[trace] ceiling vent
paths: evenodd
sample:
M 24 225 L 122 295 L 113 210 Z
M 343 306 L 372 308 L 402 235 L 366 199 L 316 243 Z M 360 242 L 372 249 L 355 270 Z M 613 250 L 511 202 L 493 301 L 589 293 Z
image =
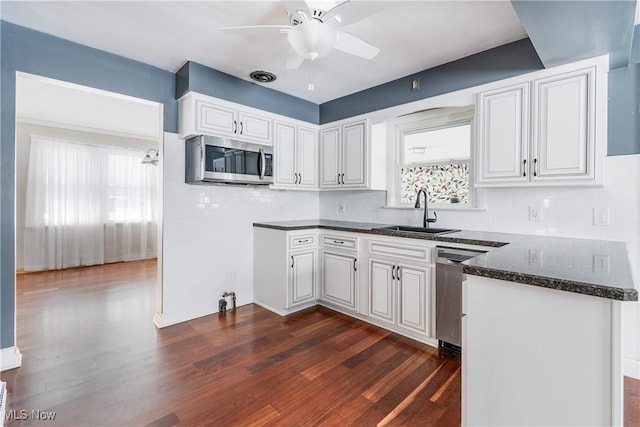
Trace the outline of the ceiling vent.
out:
M 275 81 L 277 77 L 272 73 L 266 71 L 258 70 L 250 73 L 250 77 L 255 81 L 259 82 L 260 83 L 269 83 Z

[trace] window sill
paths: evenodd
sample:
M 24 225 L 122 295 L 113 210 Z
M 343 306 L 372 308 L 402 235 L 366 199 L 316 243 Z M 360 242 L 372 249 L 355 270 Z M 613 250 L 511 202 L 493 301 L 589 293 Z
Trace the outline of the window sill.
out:
M 442 211 L 447 211 L 470 212 L 485 212 L 487 211 L 486 207 L 473 207 L 465 206 L 443 205 L 429 205 L 429 210 L 433 212 Z M 388 205 L 386 206 L 382 206 L 383 209 L 400 210 L 416 210 L 416 208 L 409 206 L 392 206 Z

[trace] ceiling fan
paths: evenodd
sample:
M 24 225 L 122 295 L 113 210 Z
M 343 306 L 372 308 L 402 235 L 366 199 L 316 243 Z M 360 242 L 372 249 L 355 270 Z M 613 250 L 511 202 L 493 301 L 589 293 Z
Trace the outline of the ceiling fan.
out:
M 379 49 L 353 34 L 337 29 L 342 25 L 347 25 L 361 20 L 376 12 L 380 6 L 375 6 L 375 3 L 383 4 L 375 1 L 368 16 L 355 16 L 348 0 L 339 3 L 334 0 L 305 0 L 308 12 L 297 8 L 293 13 L 287 10 L 291 25 L 259 25 L 228 27 L 220 28 L 223 32 L 231 34 L 254 34 L 277 33 L 286 34 L 292 49 L 287 60 L 286 69 L 294 69 L 300 67 L 305 60 L 314 61 L 324 56 L 334 49 L 353 55 L 367 59 L 371 59 L 379 53 Z

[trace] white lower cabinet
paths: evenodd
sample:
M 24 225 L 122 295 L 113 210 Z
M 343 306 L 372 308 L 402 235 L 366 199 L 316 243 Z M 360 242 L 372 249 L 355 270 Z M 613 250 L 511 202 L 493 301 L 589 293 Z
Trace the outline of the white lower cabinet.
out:
M 254 227 L 254 302 L 280 315 L 286 315 L 318 304 L 382 327 L 425 343 L 436 345 L 435 335 L 434 286 L 435 274 L 433 250 L 435 243 L 412 239 L 378 236 L 371 240 L 366 238 L 367 234 L 316 229 L 289 231 L 258 227 Z
M 357 310 L 357 256 L 353 253 L 342 253 L 337 251 L 322 249 L 322 298 L 323 300 L 337 305 L 348 310 Z
M 315 266 L 316 262 L 316 250 L 312 249 L 305 251 L 290 253 L 291 269 L 289 276 L 289 296 L 288 301 L 290 307 L 316 300 L 316 279 L 316 270 Z
M 359 251 L 359 238 L 352 234 L 337 231 L 321 232 L 319 239 L 321 250 L 321 294 L 320 299 L 327 306 L 350 313 L 358 312 L 359 284 L 360 279 L 358 259 Z
M 282 316 L 317 304 L 317 279 L 318 275 L 317 262 L 317 234 L 315 230 L 285 231 L 258 227 L 254 227 L 254 302 Z
M 397 260 L 389 260 L 374 258 L 369 258 L 369 316 L 388 325 L 423 335 L 429 336 L 430 310 L 430 270 L 427 265 L 421 266 L 408 264 Z

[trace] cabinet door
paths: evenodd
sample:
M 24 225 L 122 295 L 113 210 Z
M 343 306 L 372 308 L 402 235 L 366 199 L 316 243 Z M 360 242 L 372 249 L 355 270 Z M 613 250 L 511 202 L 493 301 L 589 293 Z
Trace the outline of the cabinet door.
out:
M 222 136 L 235 136 L 238 126 L 236 110 L 198 100 L 196 103 L 196 130 L 201 133 Z
M 317 153 L 317 141 L 316 132 L 311 129 L 301 127 L 298 128 L 297 159 L 297 163 L 298 183 L 299 187 L 312 188 L 317 188 L 317 162 L 318 158 Z
M 272 120 L 266 117 L 251 113 L 240 111 L 238 115 L 239 124 L 238 129 L 238 139 L 252 141 L 268 145 L 272 145 Z
M 394 294 L 395 272 L 396 267 L 394 262 L 369 258 L 369 316 L 395 325 L 395 308 L 396 303 Z
M 340 187 L 339 174 L 341 173 L 340 162 L 340 128 L 337 127 L 321 131 L 320 142 L 320 155 L 321 159 L 320 170 L 320 186 L 323 188 L 331 188 Z
M 534 81 L 534 112 L 533 116 L 534 166 L 533 180 L 565 178 L 584 178 L 593 174 L 593 164 L 595 141 L 594 68 Z
M 356 310 L 356 279 L 357 259 L 355 255 L 326 251 L 322 251 L 322 258 L 323 277 L 322 286 L 323 299 L 330 302 L 351 310 Z
M 282 123 L 275 123 L 275 130 L 274 152 L 275 170 L 275 176 L 274 180 L 276 185 L 293 186 L 297 183 L 296 172 L 296 152 L 295 127 Z
M 429 268 L 425 267 L 419 267 L 401 263 L 397 263 L 398 291 L 398 326 L 427 335 L 429 324 L 429 308 L 430 291 Z
M 304 252 L 294 253 L 290 255 L 291 267 L 289 301 L 291 307 L 302 303 L 308 302 L 315 299 L 315 266 L 316 250 L 310 250 Z
M 367 124 L 366 120 L 359 122 L 343 126 L 342 135 L 342 176 L 341 180 L 344 187 L 366 187 L 366 176 Z
M 527 182 L 529 173 L 527 161 L 528 151 L 528 136 L 529 130 L 528 123 L 529 83 L 521 84 L 479 94 L 477 105 L 477 124 L 478 128 L 477 139 L 477 154 L 478 170 L 477 183 L 508 182 Z

